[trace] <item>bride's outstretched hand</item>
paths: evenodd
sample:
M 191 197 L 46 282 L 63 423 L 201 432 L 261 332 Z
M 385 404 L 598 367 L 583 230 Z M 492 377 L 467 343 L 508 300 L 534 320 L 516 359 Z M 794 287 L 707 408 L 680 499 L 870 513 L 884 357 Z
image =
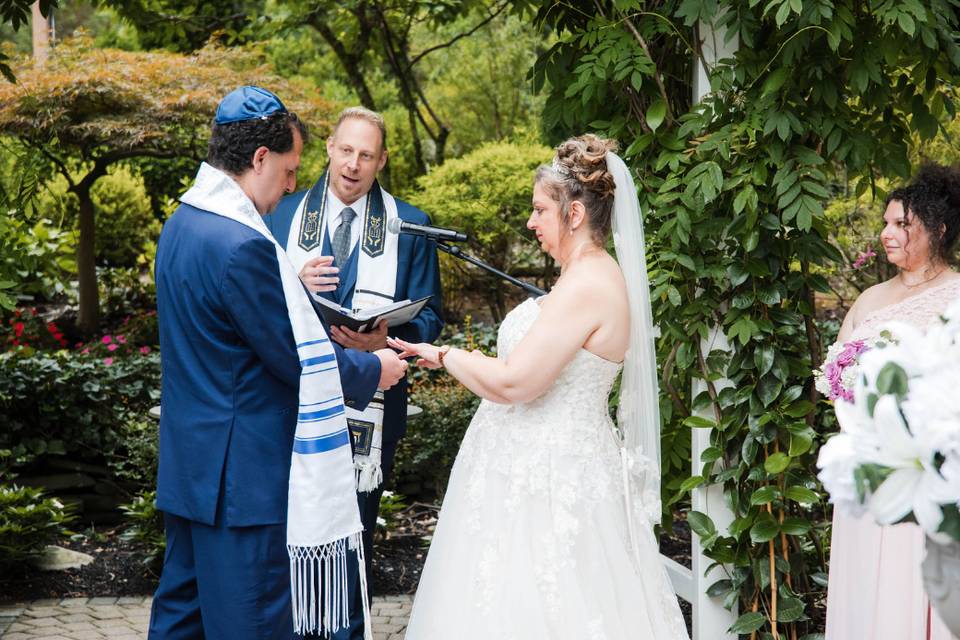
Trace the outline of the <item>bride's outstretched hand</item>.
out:
M 400 351 L 398 357 L 402 359 L 414 356 L 418 358 L 415 364 L 426 368 L 435 369 L 441 368 L 440 357 L 440 347 L 427 343 L 411 343 L 395 338 L 387 338 L 387 343 L 389 347 Z

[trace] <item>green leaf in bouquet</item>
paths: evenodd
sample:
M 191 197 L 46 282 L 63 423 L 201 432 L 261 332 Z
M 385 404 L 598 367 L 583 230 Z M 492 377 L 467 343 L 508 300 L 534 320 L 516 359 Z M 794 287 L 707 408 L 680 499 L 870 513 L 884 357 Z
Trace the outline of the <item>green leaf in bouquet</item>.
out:
M 893 471 L 891 467 L 870 463 L 866 463 L 855 468 L 854 473 L 854 478 L 860 502 L 864 502 L 869 494 L 873 493 Z
M 887 362 L 881 369 L 877 377 L 876 385 L 879 392 L 885 395 L 889 394 L 896 395 L 898 399 L 902 399 L 906 395 L 908 388 L 908 378 L 904 369 L 897 364 L 892 362 Z
M 956 540 L 960 540 L 960 509 L 957 504 L 946 504 L 942 508 L 944 518 L 938 531 L 947 535 Z

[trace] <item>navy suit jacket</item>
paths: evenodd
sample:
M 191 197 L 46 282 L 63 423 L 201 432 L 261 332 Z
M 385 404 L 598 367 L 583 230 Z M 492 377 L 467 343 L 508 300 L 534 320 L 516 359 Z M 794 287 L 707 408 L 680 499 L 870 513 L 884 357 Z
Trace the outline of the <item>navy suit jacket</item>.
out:
M 158 243 L 155 272 L 162 361 L 162 381 L 159 468 L 157 504 L 161 510 L 212 526 L 220 501 L 227 526 L 278 524 L 286 522 L 288 482 L 297 411 L 300 367 L 281 283 L 274 244 L 255 230 L 233 220 L 183 204 L 165 224 Z M 360 409 L 370 402 L 379 380 L 380 364 L 376 355 L 335 347 L 345 400 Z
M 389 335 L 413 342 L 432 342 L 437 339 L 443 326 L 440 275 L 435 242 L 421 237 L 401 233 L 398 242 L 397 275 L 394 301 L 419 299 L 432 294 L 431 300 L 411 322 L 389 329 Z M 406 377 L 384 394 L 384 414 L 383 443 L 396 442 L 405 434 L 406 425 L 407 383 Z M 274 212 L 263 219 L 280 244 L 286 247 L 293 218 L 306 192 L 298 192 L 284 198 Z M 340 267 L 338 290 L 320 295 L 350 309 L 356 284 L 359 246 L 359 241 L 355 246 L 346 264 Z M 395 197 L 399 216 L 402 220 L 418 224 L 431 224 L 426 213 Z M 324 234 L 325 238 L 322 255 L 333 255 L 328 234 Z

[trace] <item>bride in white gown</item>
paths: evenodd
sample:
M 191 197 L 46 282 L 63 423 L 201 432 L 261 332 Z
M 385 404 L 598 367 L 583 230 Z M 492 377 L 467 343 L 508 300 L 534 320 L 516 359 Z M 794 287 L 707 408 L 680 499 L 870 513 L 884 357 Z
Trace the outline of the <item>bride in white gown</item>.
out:
M 549 296 L 525 301 L 508 314 L 499 329 L 497 358 L 447 347 L 391 341 L 406 356 L 417 355 L 422 366 L 443 366 L 469 389 L 484 398 L 466 434 L 455 463 L 407 629 L 406 640 L 675 640 L 688 638 L 678 604 L 660 560 L 652 526 L 659 518 L 659 423 L 652 330 L 639 207 L 630 173 L 605 140 L 587 135 L 562 143 L 552 166 L 538 170 L 529 227 L 561 268 L 561 275 Z M 617 430 L 608 414 L 608 397 L 620 368 L 624 368 Z M 621 268 L 603 247 L 612 222 Z

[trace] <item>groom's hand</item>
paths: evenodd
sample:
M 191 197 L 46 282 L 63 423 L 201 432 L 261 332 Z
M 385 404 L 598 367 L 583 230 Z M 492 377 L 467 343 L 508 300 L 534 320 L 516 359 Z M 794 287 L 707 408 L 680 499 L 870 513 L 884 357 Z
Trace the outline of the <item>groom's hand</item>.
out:
M 330 332 L 330 337 L 343 347 L 367 351 L 372 352 L 377 350 L 386 348 L 387 344 L 387 320 L 381 320 L 374 328 L 365 333 L 360 333 L 352 330 L 345 326 L 332 326 Z
M 393 350 L 384 348 L 373 352 L 379 358 L 381 365 L 381 374 L 378 389 L 383 390 L 389 389 L 402 379 L 406 372 L 408 366 L 407 362 L 401 360 Z

